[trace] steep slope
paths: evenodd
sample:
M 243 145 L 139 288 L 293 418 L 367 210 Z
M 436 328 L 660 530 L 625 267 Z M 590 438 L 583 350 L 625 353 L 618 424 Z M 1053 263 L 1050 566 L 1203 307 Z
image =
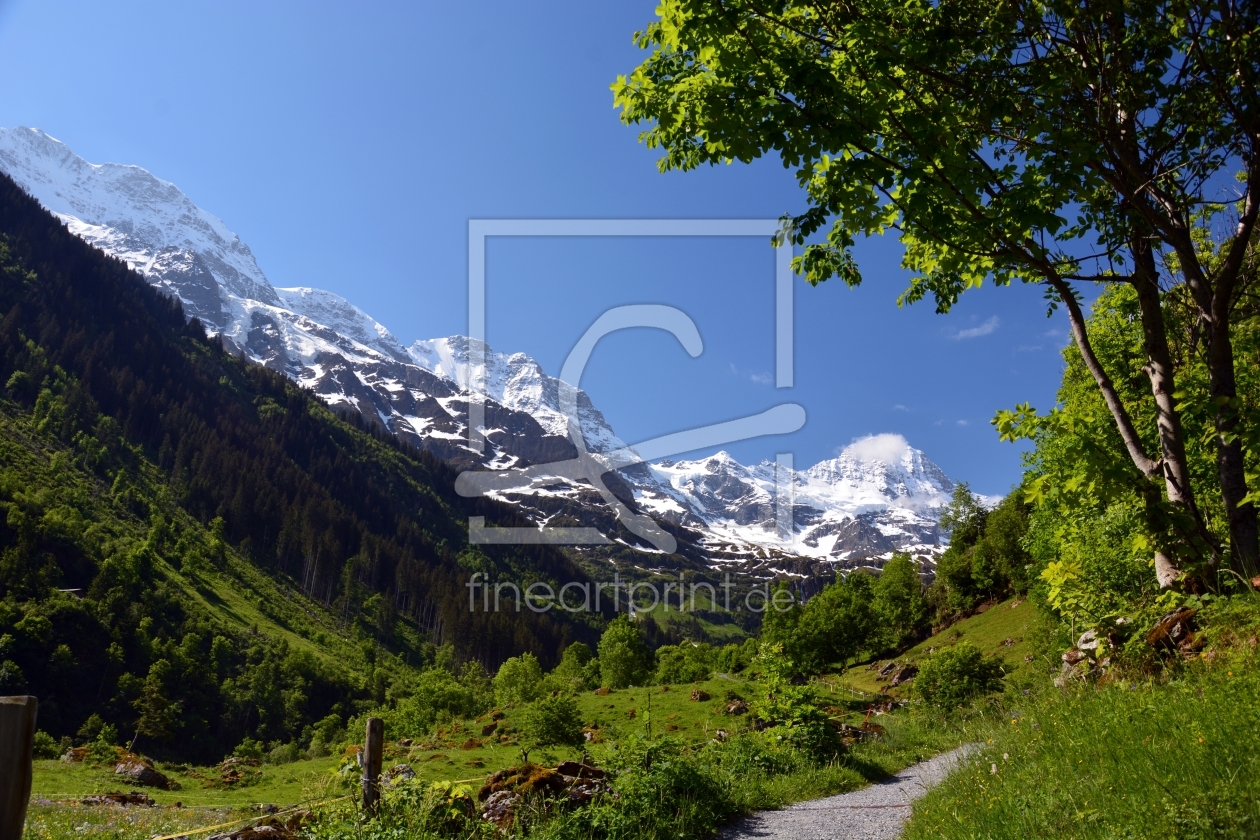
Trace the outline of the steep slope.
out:
M 172 669 L 177 648 L 221 595 L 192 595 L 167 569 L 230 567 L 235 559 L 273 576 L 281 589 L 336 611 L 343 633 L 413 658 L 424 656 L 426 642 L 451 642 L 460 658 L 492 665 L 526 649 L 548 662 L 572 638 L 591 638 L 590 615 L 570 620 L 528 612 L 470 612 L 465 582 L 471 569 L 515 580 L 581 581 L 586 578 L 563 555 L 544 547 L 466 547 L 466 518 L 481 515 L 496 524 L 525 524 L 511 507 L 455 496 L 451 470 L 434 458 L 363 428 L 354 415 L 340 418 L 284 377 L 230 355 L 142 277 L 84 242 L 4 175 L 0 178 L 0 370 L 15 442 L 5 463 L 8 516 L 1 531 L 0 661 L 11 659 L 27 684 L 47 696 L 88 684 L 119 722 L 136 726 L 147 682 L 169 710 L 182 684 Z M 227 736 L 264 725 L 216 682 L 197 742 L 221 745 Z M 31 473 L 19 463 L 17 445 L 46 450 L 47 474 Z M 91 474 L 74 494 L 55 491 L 54 478 L 75 465 Z M 352 712 L 349 677 L 341 696 L 308 713 Z M 284 698 L 274 699 L 285 728 L 311 720 L 301 708 L 285 719 Z M 72 610 L 62 588 L 86 595 Z M 208 624 L 194 635 L 210 646 L 214 633 Z M 24 423 L 45 442 L 22 442 Z M 388 688 L 389 675 L 378 675 L 373 694 Z M 67 711 L 63 724 L 71 730 L 83 722 Z M 147 592 L 166 606 L 142 608 Z M 280 690 L 261 676 L 258 692 Z

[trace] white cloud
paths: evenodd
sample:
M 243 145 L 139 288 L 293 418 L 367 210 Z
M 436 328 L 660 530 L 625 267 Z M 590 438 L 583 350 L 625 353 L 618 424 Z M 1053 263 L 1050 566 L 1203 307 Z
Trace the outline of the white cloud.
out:
M 747 371 L 742 370 L 733 363 L 729 363 L 730 371 L 733 375 L 742 378 L 746 378 L 752 382 L 758 384 L 765 385 L 773 383 L 773 377 L 768 373 L 759 372 L 751 370 Z
M 978 326 L 959 331 L 954 337 L 956 339 L 969 339 L 988 335 L 996 331 L 1000 324 L 1000 320 L 997 316 L 993 316 L 988 319 Z
M 902 435 L 893 433 L 885 433 L 856 438 L 842 451 L 850 454 L 859 461 L 865 463 L 881 461 L 887 464 L 895 464 L 900 462 L 910 447 L 908 442 Z
M 905 406 L 901 404 L 897 404 L 893 406 L 893 410 L 905 412 L 909 412 L 909 409 Z
M 969 420 L 961 419 L 956 421 L 958 426 L 969 426 Z

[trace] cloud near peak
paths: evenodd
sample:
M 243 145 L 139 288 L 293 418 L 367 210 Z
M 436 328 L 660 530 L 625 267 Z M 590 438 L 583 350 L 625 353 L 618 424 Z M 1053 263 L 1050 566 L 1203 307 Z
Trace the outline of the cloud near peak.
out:
M 889 433 L 881 433 L 854 439 L 850 445 L 844 448 L 843 452 L 849 454 L 862 463 L 869 463 L 879 461 L 889 465 L 899 463 L 910 448 L 908 441 L 901 434 Z

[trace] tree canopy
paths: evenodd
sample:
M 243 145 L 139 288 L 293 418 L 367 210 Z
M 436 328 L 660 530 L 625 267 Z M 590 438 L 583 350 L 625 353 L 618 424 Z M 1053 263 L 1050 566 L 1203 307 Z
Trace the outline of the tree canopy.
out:
M 803 0 L 663 0 L 657 20 L 635 37 L 650 56 L 612 86 L 625 123 L 647 123 L 641 141 L 663 151 L 662 171 L 778 155 L 804 188 L 808 207 L 785 216 L 780 236 L 804 248 L 794 268 L 814 285 L 835 276 L 854 286 L 863 279 L 850 251 L 857 237 L 894 231 L 905 247 L 904 266 L 913 274 L 899 302 L 934 298 L 938 312 L 948 312 L 963 292 L 986 281 L 1041 285 L 1050 309 L 1065 308 L 1076 345 L 1115 427 L 1131 485 L 1140 490 L 1161 584 L 1173 585 L 1187 565 L 1198 568 L 1228 559 L 1242 572 L 1259 572 L 1256 510 L 1248 494 L 1230 316 L 1248 281 L 1243 266 L 1260 207 L 1260 112 L 1255 55 L 1258 8 L 1236 0 L 1159 2 L 879 2 L 820 3 Z M 1215 537 L 1191 485 L 1176 377 L 1161 303 L 1178 289 L 1193 311 L 1212 404 L 1219 492 L 1228 521 L 1228 547 Z M 1082 281 L 1129 285 L 1136 292 L 1155 441 L 1148 445 L 1092 346 L 1076 288 Z

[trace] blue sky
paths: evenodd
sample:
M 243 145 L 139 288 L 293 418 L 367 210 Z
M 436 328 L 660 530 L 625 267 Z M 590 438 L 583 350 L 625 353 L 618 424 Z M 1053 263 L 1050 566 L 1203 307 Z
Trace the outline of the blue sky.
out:
M 419 4 L 57 2 L 0 0 L 0 126 L 40 126 L 92 162 L 137 163 L 176 185 L 242 236 L 275 286 L 308 285 L 338 292 L 384 323 L 403 341 L 465 332 L 468 218 L 775 218 L 805 206 L 791 175 L 774 160 L 661 176 L 650 153 L 617 118 L 608 84 L 641 60 L 630 36 L 650 20 L 656 2 Z M 954 477 L 985 493 L 1004 493 L 1019 476 L 1019 449 L 998 441 L 988 421 L 996 409 L 1024 401 L 1048 408 L 1061 375 L 1065 320 L 1047 317 L 1035 288 L 970 292 L 950 316 L 936 316 L 929 303 L 899 310 L 894 301 L 906 282 L 896 241 L 863 242 L 857 252 L 866 283 L 856 292 L 834 283 L 815 289 L 796 281 L 796 388 L 773 388 L 773 255 L 766 240 L 493 240 L 487 260 L 488 339 L 497 350 L 528 352 L 556 375 L 573 341 L 610 305 L 651 302 L 678 305 L 694 318 L 707 345 L 693 360 L 666 334 L 635 330 L 603 340 L 581 383 L 628 442 L 749 414 L 786 400 L 804 404 L 810 419 L 798 434 L 728 446 L 746 464 L 790 450 L 801 467 L 829 457 L 857 436 L 900 432 Z

